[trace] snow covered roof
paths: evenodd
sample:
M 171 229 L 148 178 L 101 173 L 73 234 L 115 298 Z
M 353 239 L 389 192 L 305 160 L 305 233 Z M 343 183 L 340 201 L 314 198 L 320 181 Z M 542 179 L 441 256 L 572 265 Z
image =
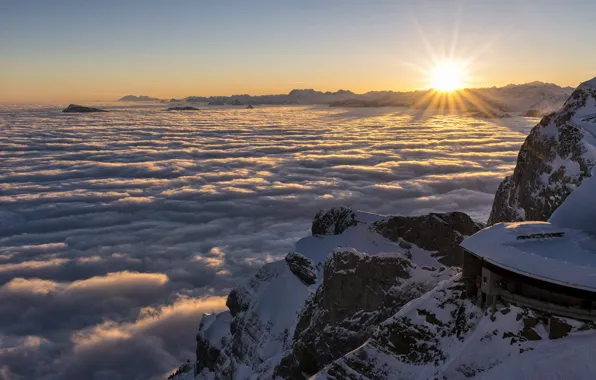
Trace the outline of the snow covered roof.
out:
M 519 223 L 500 223 L 487 228 L 464 240 L 460 245 L 465 249 L 493 264 L 508 270 L 545 281 L 579 289 L 591 291 L 596 291 L 596 238 L 591 234 L 575 229 L 559 227 L 547 222 L 521 222 Z

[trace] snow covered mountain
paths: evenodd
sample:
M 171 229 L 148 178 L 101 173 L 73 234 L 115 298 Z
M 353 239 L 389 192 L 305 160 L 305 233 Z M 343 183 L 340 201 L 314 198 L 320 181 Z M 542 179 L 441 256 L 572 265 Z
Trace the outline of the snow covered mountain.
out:
M 398 311 L 402 306 L 432 289 L 440 282 L 457 274 L 459 270 L 443 263 L 461 263 L 462 249 L 458 246 L 463 237 L 474 233 L 482 227 L 463 213 L 433 214 L 420 217 L 386 217 L 364 213 L 355 213 L 347 208 L 329 210 L 316 216 L 313 226 L 314 235 L 300 240 L 296 245 L 296 252 L 290 253 L 285 260 L 267 264 L 245 284 L 230 292 L 227 303 L 229 311 L 204 317 L 197 338 L 198 379 L 270 379 L 276 376 L 283 378 L 302 378 L 301 373 L 314 374 L 329 363 L 361 345 L 372 335 L 377 325 Z M 316 232 L 333 233 L 323 235 Z
M 537 220 L 547 220 L 554 211 L 590 172 L 596 161 L 596 78 L 581 84 L 572 94 L 561 109 L 544 117 L 531 131 L 521 148 L 513 174 L 504 179 L 497 190 L 488 224 L 508 221 Z
M 267 264 L 245 284 L 233 289 L 227 301 L 228 311 L 204 317 L 197 335 L 197 370 L 179 374 L 176 379 L 356 379 L 360 380 L 419 379 L 484 379 L 519 378 L 511 375 L 517 366 L 522 366 L 524 378 L 531 379 L 552 374 L 564 374 L 566 379 L 584 379 L 593 366 L 592 345 L 596 344 L 596 324 L 558 317 L 512 305 L 501 304 L 492 318 L 466 297 L 458 268 L 450 265 L 461 265 L 459 241 L 483 227 L 462 213 L 432 214 L 419 217 L 385 217 L 341 208 L 319 213 L 313 223 L 314 235 L 300 240 L 284 260 Z M 522 359 L 531 354 L 539 364 L 561 347 L 572 347 L 576 344 L 590 348 L 573 359 L 574 369 L 546 373 Z

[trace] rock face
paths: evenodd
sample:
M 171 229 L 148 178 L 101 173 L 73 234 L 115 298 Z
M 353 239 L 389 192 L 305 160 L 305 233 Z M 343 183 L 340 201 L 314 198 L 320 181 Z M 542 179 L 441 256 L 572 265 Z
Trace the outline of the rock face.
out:
M 68 107 L 61 111 L 64 113 L 83 113 L 102 112 L 108 112 L 106 111 L 101 109 L 83 106 L 74 104 L 70 104 Z
M 317 271 L 312 262 L 309 258 L 305 256 L 298 253 L 289 253 L 285 258 L 286 261 L 290 269 L 300 280 L 307 285 L 313 285 L 316 281 L 317 275 Z
M 357 221 L 355 213 L 347 207 L 342 206 L 338 208 L 333 208 L 329 210 L 320 210 L 316 215 L 313 222 L 311 230 L 313 235 L 337 235 L 342 233 L 349 227 L 357 225 L 358 221 Z
M 171 107 L 166 110 L 168 111 L 199 111 L 199 109 L 194 107 L 189 106 L 186 106 L 182 107 Z
M 566 339 L 566 335 L 594 329 L 594 324 L 569 320 L 553 319 L 548 315 L 510 305 L 502 305 L 492 317 L 485 316 L 484 312 L 464 297 L 463 285 L 457 276 L 441 284 L 432 291 L 405 306 L 398 312 L 380 323 L 371 338 L 362 345 L 339 358 L 313 376 L 317 380 L 336 380 L 451 379 L 483 378 L 484 373 L 497 366 L 521 355 L 522 361 L 524 354 L 550 343 L 550 339 Z M 549 337 L 549 324 L 556 324 L 554 338 Z M 537 373 L 539 366 L 534 366 L 533 378 L 542 378 Z M 515 375 L 507 377 L 496 377 L 500 379 L 520 377 Z M 596 333 L 592 333 L 592 343 L 596 338 Z
M 513 174 L 505 178 L 499 187 L 494 200 L 488 224 L 510 221 L 537 220 L 547 220 L 556 209 L 566 198 L 585 178 L 590 176 L 591 170 L 596 162 L 596 79 L 580 84 L 560 110 L 544 117 L 532 130 L 521 147 Z
M 276 374 L 284 378 L 302 379 L 302 373 L 313 374 L 330 362 L 364 343 L 371 335 L 375 326 L 410 300 L 419 296 L 432 287 L 421 283 L 410 283 L 412 264 L 409 259 L 402 257 L 370 256 L 353 251 L 335 251 L 325 262 L 324 267 L 323 282 L 300 315 L 294 336 L 292 350 L 287 353 L 276 370 Z
M 398 311 L 402 306 L 433 288 L 441 281 L 453 276 L 458 271 L 438 261 L 447 253 L 425 249 L 406 239 L 431 239 L 436 233 L 436 242 L 454 239 L 454 244 L 459 244 L 464 236 L 476 231 L 481 227 L 464 214 L 456 213 L 430 215 L 423 217 L 386 217 L 355 212 L 345 207 L 319 211 L 313 222 L 313 232 L 319 233 L 301 240 L 296 245 L 296 251 L 288 254 L 284 260 L 267 264 L 246 283 L 233 289 L 226 300 L 229 311 L 204 318 L 197 336 L 197 353 L 198 379 L 230 379 L 241 378 L 270 379 L 276 377 L 302 379 L 302 373 L 314 374 L 329 363 L 361 345 L 373 334 L 379 323 Z M 412 227 L 425 229 L 418 234 L 411 232 Z
M 474 234 L 484 227 L 482 224 L 473 221 L 467 214 L 459 212 L 436 214 L 432 213 L 428 215 L 416 217 L 407 217 L 397 216 L 375 223 L 374 228 L 381 235 L 391 240 L 396 241 L 404 240 L 415 244 L 419 247 L 428 251 L 435 252 L 434 256 L 438 257 L 440 261 L 446 265 L 452 265 L 461 266 L 463 261 L 463 250 L 459 245 L 463 238 Z
M 197 338 L 197 367 L 200 379 L 212 379 L 213 374 L 219 379 L 229 379 L 242 378 L 242 373 L 254 373 L 265 379 L 267 373 L 271 373 L 281 354 L 290 342 L 298 312 L 310 294 L 309 288 L 291 271 L 286 261 L 282 260 L 265 265 L 246 283 L 235 288 L 228 297 L 227 304 L 229 311 L 204 317 L 208 321 L 201 324 Z

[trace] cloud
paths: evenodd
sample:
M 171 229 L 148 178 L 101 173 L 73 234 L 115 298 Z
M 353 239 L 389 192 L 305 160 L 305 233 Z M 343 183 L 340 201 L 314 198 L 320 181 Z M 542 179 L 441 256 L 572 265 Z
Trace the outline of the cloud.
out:
M 407 215 L 457 209 L 485 222 L 498 183 L 513 167 L 518 149 L 533 124 L 525 119 L 482 120 L 440 115 L 419 119 L 395 109 L 346 110 L 317 107 L 271 107 L 248 114 L 236 109 L 213 109 L 179 118 L 155 108 L 140 107 L 120 108 L 99 118 L 80 115 L 65 117 L 48 107 L 0 113 L 0 270 L 0 378 L 126 378 L 160 376 L 193 355 L 194 339 L 201 313 L 223 303 L 228 291 L 266 262 L 283 257 L 300 237 L 309 234 L 312 217 L 320 209 L 342 204 L 372 212 Z
M 194 332 L 198 330 L 202 314 L 217 312 L 225 309 L 225 297 L 210 297 L 195 299 L 182 297 L 169 305 L 142 308 L 133 322 L 118 322 L 107 320 L 88 327 L 73 331 L 68 340 L 68 344 L 58 343 L 38 336 L 12 337 L 3 337 L 0 344 L 0 362 L 14 364 L 0 368 L 0 375 L 7 379 L 14 378 L 42 378 L 61 379 L 88 378 L 91 373 L 94 378 L 119 379 L 142 378 L 146 379 L 163 378 L 185 358 L 193 359 Z M 56 358 L 52 358 L 58 350 L 62 351 Z

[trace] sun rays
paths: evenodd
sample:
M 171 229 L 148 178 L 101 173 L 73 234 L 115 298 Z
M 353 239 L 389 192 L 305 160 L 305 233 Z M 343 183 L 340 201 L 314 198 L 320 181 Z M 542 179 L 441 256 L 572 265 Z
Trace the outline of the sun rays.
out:
M 465 87 L 465 78 L 466 74 L 464 65 L 463 65 L 456 61 L 443 61 L 433 68 L 430 74 L 430 84 L 433 89 L 437 91 L 450 92 Z
M 428 39 L 421 27 L 417 28 L 426 51 L 426 55 L 423 62 L 409 64 L 419 72 L 420 80 L 427 92 L 416 101 L 412 107 L 420 110 L 424 113 L 469 113 L 488 118 L 493 118 L 503 113 L 500 109 L 498 102 L 473 89 L 479 82 L 475 72 L 478 65 L 478 54 L 470 53 L 470 49 L 465 49 L 458 48 L 457 24 L 448 51 L 434 46 L 432 41 Z M 476 53 L 483 50 L 482 46 L 475 49 Z

